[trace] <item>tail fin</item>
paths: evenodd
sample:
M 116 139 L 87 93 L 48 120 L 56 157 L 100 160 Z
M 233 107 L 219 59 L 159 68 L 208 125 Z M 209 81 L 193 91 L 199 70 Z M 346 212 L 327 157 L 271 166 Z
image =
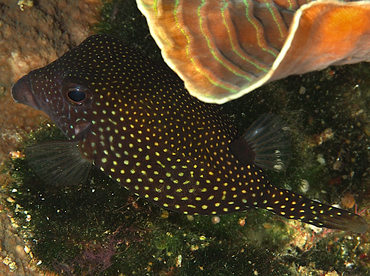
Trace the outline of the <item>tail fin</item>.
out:
M 296 194 L 284 189 L 280 189 L 270 186 L 264 193 L 265 200 L 262 200 L 257 206 L 257 207 L 266 209 L 286 218 L 291 219 L 296 219 L 316 226 L 355 232 L 360 233 L 365 233 L 368 229 L 368 223 L 361 217 L 348 211 L 340 209 L 311 200 L 303 196 Z
M 361 217 L 353 213 L 314 201 L 307 198 L 284 189 L 279 189 L 272 186 L 265 177 L 264 182 L 254 188 L 259 192 L 255 193 L 246 194 L 243 202 L 250 206 L 266 209 L 286 218 L 299 220 L 316 226 L 355 232 L 362 233 L 366 232 L 368 228 L 367 222 Z M 264 114 L 251 125 L 244 134 L 237 140 L 230 144 L 230 149 L 236 158 L 244 165 L 255 164 L 259 167 L 277 171 L 281 171 L 287 167 L 290 154 L 290 148 L 289 129 L 286 123 L 282 120 L 280 116 L 273 114 Z M 256 175 L 264 174 L 261 169 Z

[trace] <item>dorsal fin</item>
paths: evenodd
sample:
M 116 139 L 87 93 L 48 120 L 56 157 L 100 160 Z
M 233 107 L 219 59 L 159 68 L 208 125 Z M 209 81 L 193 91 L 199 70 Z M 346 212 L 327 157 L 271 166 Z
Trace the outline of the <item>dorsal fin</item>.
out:
M 288 166 L 290 154 L 290 137 L 289 128 L 286 122 L 281 117 L 275 114 L 270 113 L 264 114 L 251 125 L 240 138 L 230 144 L 230 150 L 241 163 L 245 165 L 253 163 L 261 168 L 273 170 L 278 172 L 283 170 Z

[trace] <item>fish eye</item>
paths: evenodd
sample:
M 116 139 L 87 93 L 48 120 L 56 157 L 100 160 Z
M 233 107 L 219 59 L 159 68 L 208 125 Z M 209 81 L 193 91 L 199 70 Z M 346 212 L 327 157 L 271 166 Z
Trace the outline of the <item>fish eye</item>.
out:
M 80 83 L 78 83 L 74 81 L 69 81 L 69 80 L 62 84 L 62 93 L 64 94 L 64 98 L 72 105 L 76 108 L 79 109 L 84 109 L 86 108 L 92 103 L 93 99 L 93 94 L 91 90 L 86 86 Z
M 71 102 L 75 104 L 80 105 L 84 102 L 87 97 L 86 93 L 85 92 L 78 89 L 71 89 L 71 90 L 67 92 L 67 97 Z

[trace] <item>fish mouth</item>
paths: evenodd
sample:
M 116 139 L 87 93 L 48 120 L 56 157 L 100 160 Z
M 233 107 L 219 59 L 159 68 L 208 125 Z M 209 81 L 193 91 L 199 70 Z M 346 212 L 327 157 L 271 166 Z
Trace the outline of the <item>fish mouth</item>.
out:
M 40 107 L 34 96 L 32 91 L 32 87 L 30 77 L 29 75 L 25 75 L 20 79 L 12 86 L 11 93 L 13 100 L 17 103 L 19 103 L 27 105 L 35 109 L 40 110 Z

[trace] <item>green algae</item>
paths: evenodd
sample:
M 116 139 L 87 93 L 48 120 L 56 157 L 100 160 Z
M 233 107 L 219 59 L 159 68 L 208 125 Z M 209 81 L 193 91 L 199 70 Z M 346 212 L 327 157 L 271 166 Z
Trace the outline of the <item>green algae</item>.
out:
M 87 182 L 78 186 L 52 187 L 45 184 L 29 168 L 25 158 L 12 159 L 8 166 L 14 180 L 8 187 L 8 194 L 15 200 L 7 206 L 14 212 L 14 216 L 36 259 L 43 262 L 38 266 L 45 271 L 53 271 L 65 275 L 320 275 L 326 271 L 335 271 L 349 275 L 370 275 L 370 269 L 366 258 L 369 251 L 369 234 L 361 236 L 340 232 L 315 232 L 305 228 L 299 223 L 285 220 L 263 210 L 254 210 L 222 216 L 216 225 L 210 217 L 190 217 L 167 211 L 136 197 L 95 169 L 91 173 Z M 370 205 L 369 186 L 369 128 L 368 104 L 370 100 L 369 65 L 355 65 L 325 70 L 297 77 L 292 77 L 267 85 L 240 99 L 221 106 L 234 121 L 241 133 L 263 113 L 272 112 L 279 114 L 288 122 L 292 133 L 292 162 L 284 173 L 267 172 L 275 186 L 300 192 L 302 180 L 306 180 L 310 186 L 306 195 L 329 204 L 338 203 L 346 191 L 354 194 L 360 210 Z M 97 28 L 98 32 L 109 33 L 144 51 L 158 62 L 162 62 L 158 49 L 154 46 L 143 17 L 137 10 L 134 1 L 116 1 L 106 2 L 102 12 L 103 20 Z M 44 124 L 37 133 L 31 133 L 25 145 L 44 141 L 65 139 L 55 126 Z M 329 127 L 335 135 L 320 144 L 316 139 Z M 322 165 L 317 160 L 318 153 L 327 161 Z M 341 164 L 337 170 L 332 168 L 339 157 Z M 333 179 L 340 179 L 331 184 Z
M 286 271 L 285 266 L 278 263 L 267 247 L 261 254 L 256 256 L 255 249 L 269 243 L 270 233 L 262 226 L 263 222 L 272 221 L 271 217 L 252 211 L 246 219 L 248 225 L 256 224 L 254 229 L 258 235 L 249 235 L 247 229 L 238 224 L 239 220 L 246 218 L 244 213 L 221 217 L 221 223 L 213 224 L 210 217 L 188 217 L 177 213 L 169 212 L 135 197 L 98 171 L 94 169 L 87 183 L 78 186 L 56 187 L 47 185 L 37 178 L 29 168 L 25 159 L 17 158 L 12 161 L 12 174 L 14 181 L 11 186 L 10 196 L 14 199 L 14 204 L 8 207 L 15 210 L 15 217 L 37 260 L 42 260 L 41 268 L 57 272 L 68 275 L 166 275 L 171 271 L 180 275 L 208 275 L 212 272 L 216 275 L 236 275 L 249 272 L 252 266 L 254 270 L 266 271 L 271 270 Z M 62 138 L 55 127 L 48 125 L 31 135 L 30 140 L 45 141 Z M 274 266 L 259 265 L 258 259 L 262 259 Z M 226 271 L 221 264 L 228 260 L 229 266 Z M 253 247 L 245 247 L 249 242 L 253 243 Z M 246 257 L 248 262 L 238 262 Z M 32 218 L 27 220 L 27 215 Z
M 143 52 L 153 60 L 157 62 L 163 62 L 159 48 L 150 34 L 148 26 L 144 15 L 139 12 L 135 1 L 130 0 L 126 1 L 115 0 L 113 1 L 105 1 L 101 13 L 101 20 L 95 27 L 96 33 L 100 33 L 109 34 L 120 39 L 125 43 Z

